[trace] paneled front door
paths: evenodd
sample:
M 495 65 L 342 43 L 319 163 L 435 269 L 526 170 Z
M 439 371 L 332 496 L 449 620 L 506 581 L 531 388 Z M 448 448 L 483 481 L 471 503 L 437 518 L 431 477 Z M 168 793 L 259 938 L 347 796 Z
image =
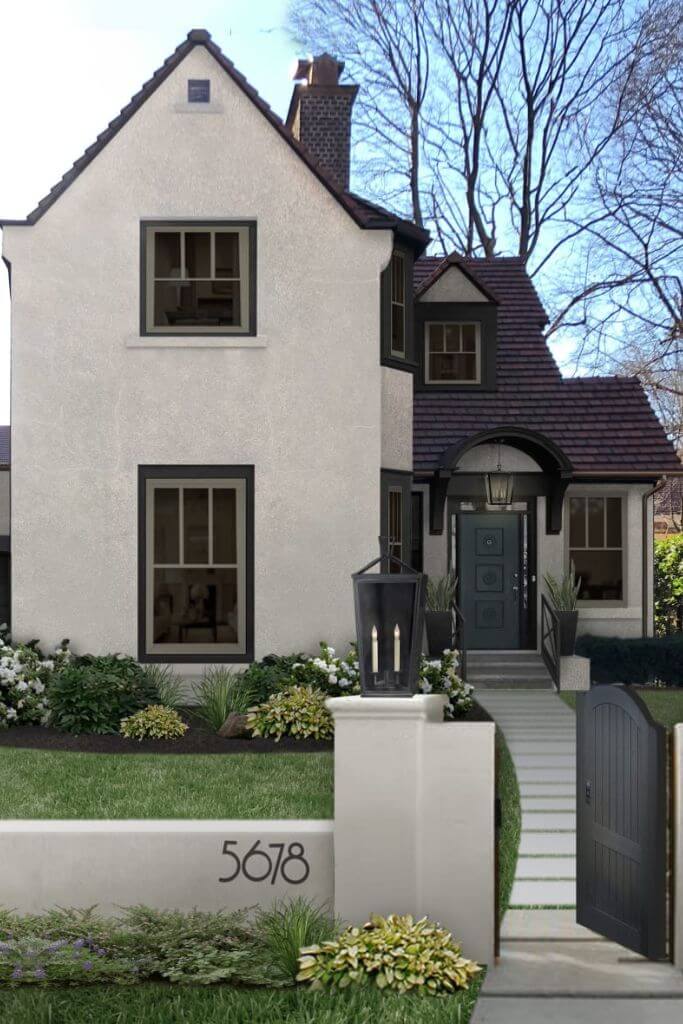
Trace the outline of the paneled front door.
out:
M 520 553 L 520 517 L 513 513 L 465 513 L 458 516 L 458 567 L 460 604 L 465 621 L 465 640 L 468 649 L 516 649 L 520 647 L 520 596 L 521 576 Z

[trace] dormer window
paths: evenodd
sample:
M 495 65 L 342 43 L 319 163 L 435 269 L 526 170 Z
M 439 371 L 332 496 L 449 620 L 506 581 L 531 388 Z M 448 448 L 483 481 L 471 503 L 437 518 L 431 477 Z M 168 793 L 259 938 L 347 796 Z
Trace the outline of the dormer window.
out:
M 399 252 L 394 252 L 391 261 L 391 355 L 400 358 L 405 358 L 406 352 L 406 335 L 405 326 L 406 322 L 405 307 L 405 284 L 406 272 L 404 255 Z
M 451 384 L 479 384 L 481 380 L 481 332 L 479 323 L 434 322 L 428 321 L 425 325 L 425 368 L 426 382 L 430 384 L 440 383 Z
M 191 79 L 188 82 L 188 103 L 210 103 L 210 80 L 206 79 L 199 80 Z

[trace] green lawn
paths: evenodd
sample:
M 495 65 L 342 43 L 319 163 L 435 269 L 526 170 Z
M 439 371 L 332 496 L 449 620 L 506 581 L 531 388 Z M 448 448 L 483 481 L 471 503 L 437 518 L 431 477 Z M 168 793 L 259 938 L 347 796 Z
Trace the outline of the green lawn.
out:
M 333 994 L 313 993 L 297 988 L 281 990 L 243 990 L 227 987 L 176 987 L 151 985 L 131 988 L 104 986 L 91 989 L 53 990 L 24 989 L 0 993 L 0 1020 L 5 1024 L 466 1024 L 473 1008 L 479 986 L 477 982 L 467 993 L 445 998 L 389 995 L 370 988 Z
M 0 818 L 237 818 L 290 818 L 327 819 L 333 816 L 333 753 L 305 753 L 217 755 L 110 755 L 44 751 L 1 747 L 0 752 Z
M 654 719 L 670 729 L 674 724 L 683 722 L 683 689 L 634 689 L 635 693 L 644 700 Z M 575 710 L 576 706 L 576 694 L 566 692 L 559 694 L 566 704 Z
M 502 817 L 499 835 L 498 858 L 498 877 L 499 919 L 501 920 L 507 908 L 514 879 L 521 833 L 521 808 L 518 782 L 510 753 L 501 732 L 497 729 L 496 736 L 497 762 L 497 795 L 501 802 L 501 813 Z

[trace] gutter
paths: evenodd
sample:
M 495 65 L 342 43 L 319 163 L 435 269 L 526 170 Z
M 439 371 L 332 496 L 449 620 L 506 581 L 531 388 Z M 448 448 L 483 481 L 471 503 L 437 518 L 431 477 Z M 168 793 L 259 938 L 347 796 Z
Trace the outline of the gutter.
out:
M 649 596 L 648 579 L 648 537 L 647 506 L 648 501 L 665 486 L 668 478 L 665 473 L 657 482 L 653 488 L 642 496 L 642 637 L 648 637 L 648 600 Z M 652 613 L 653 617 L 653 632 L 654 630 L 654 587 L 653 589 L 652 599 L 653 603 Z M 654 541 L 654 505 L 653 507 L 653 543 Z

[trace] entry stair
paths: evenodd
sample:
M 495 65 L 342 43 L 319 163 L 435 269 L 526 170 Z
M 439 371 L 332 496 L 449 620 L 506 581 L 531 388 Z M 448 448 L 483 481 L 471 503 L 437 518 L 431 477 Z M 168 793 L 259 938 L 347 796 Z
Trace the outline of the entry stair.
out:
M 467 651 L 467 681 L 479 689 L 528 689 L 550 690 L 554 689 L 551 677 L 540 654 L 534 651 L 502 651 Z

